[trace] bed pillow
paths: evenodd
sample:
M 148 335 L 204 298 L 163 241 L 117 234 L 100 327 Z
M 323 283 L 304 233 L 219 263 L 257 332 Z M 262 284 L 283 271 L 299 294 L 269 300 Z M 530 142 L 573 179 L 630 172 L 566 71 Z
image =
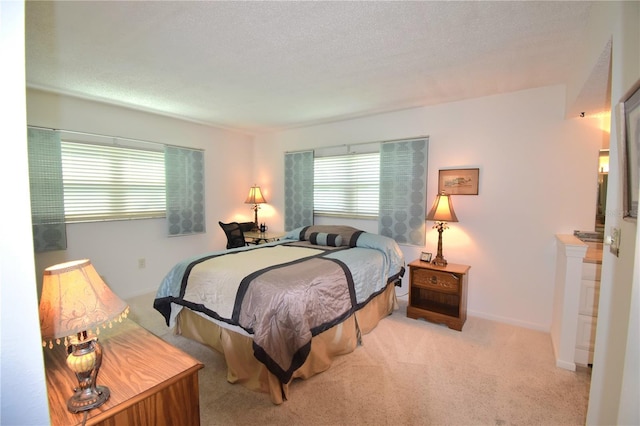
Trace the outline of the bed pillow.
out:
M 341 235 L 337 234 L 325 233 L 318 232 L 314 232 L 309 235 L 309 240 L 311 244 L 318 245 L 338 247 L 342 245 L 342 239 Z
M 337 234 L 341 236 L 342 238 L 341 246 L 356 247 L 356 244 L 359 237 L 364 231 L 349 226 L 341 225 L 312 225 L 297 229 L 293 238 L 302 241 L 309 241 L 311 233 L 318 232 L 318 233 Z

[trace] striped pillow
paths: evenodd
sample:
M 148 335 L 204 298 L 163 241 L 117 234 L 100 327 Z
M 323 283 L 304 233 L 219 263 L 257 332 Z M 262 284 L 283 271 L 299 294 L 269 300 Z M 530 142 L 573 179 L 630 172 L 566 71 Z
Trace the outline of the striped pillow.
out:
M 311 244 L 318 245 L 330 246 L 337 247 L 342 245 L 342 239 L 341 235 L 337 234 L 322 233 L 318 232 L 314 232 L 309 235 L 309 240 Z

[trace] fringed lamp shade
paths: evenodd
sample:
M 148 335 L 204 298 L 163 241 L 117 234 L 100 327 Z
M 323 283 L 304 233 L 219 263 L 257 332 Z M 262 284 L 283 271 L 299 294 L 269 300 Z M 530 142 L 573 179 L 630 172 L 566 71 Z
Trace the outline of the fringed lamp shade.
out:
M 98 335 L 100 326 L 105 327 L 115 321 L 120 321 L 128 315 L 128 305 L 110 290 L 88 259 L 68 262 L 50 267 L 44 271 L 42 293 L 39 310 L 40 314 L 40 321 L 43 343 L 48 341 L 51 348 L 54 339 L 60 344 L 60 339 L 69 336 L 93 329 Z

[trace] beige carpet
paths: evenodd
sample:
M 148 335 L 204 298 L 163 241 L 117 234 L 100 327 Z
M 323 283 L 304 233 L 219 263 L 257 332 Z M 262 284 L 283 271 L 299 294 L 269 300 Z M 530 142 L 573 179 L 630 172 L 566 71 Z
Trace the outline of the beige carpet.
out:
M 251 424 L 296 425 L 583 425 L 585 421 L 591 371 L 585 367 L 574 373 L 555 367 L 549 334 L 472 317 L 467 320 L 462 332 L 453 331 L 443 326 L 406 318 L 406 300 L 400 299 L 400 309 L 382 321 L 372 333 L 364 336 L 364 344 L 352 353 L 338 358 L 329 370 L 310 379 L 297 381 L 291 388 L 290 399 L 280 406 L 273 405 L 267 395 L 250 391 L 240 386 L 227 383 L 224 361 L 221 355 L 205 346 L 172 334 L 159 314 L 152 307 L 153 293 L 128 300 L 131 307 L 130 318 L 202 362 L 206 367 L 199 372 L 201 421 L 203 425 L 247 425 Z

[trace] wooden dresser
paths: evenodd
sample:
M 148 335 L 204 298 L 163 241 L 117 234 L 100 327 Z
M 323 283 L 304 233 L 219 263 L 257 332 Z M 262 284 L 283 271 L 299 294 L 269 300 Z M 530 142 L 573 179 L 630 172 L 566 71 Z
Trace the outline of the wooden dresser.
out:
M 101 330 L 99 341 L 103 349 L 103 359 L 97 380 L 98 385 L 107 386 L 110 390 L 110 398 L 101 406 L 88 411 L 86 425 L 200 425 L 199 403 L 198 370 L 204 366 L 195 359 L 167 343 L 130 320 L 126 320 L 121 323 L 115 323 L 112 329 Z M 66 403 L 77 383 L 74 373 L 65 365 L 66 354 L 64 345 L 54 345 L 54 349 L 44 348 L 45 368 L 51 420 L 51 425 L 72 425 L 83 424 L 84 413 L 73 414 L 67 410 Z

